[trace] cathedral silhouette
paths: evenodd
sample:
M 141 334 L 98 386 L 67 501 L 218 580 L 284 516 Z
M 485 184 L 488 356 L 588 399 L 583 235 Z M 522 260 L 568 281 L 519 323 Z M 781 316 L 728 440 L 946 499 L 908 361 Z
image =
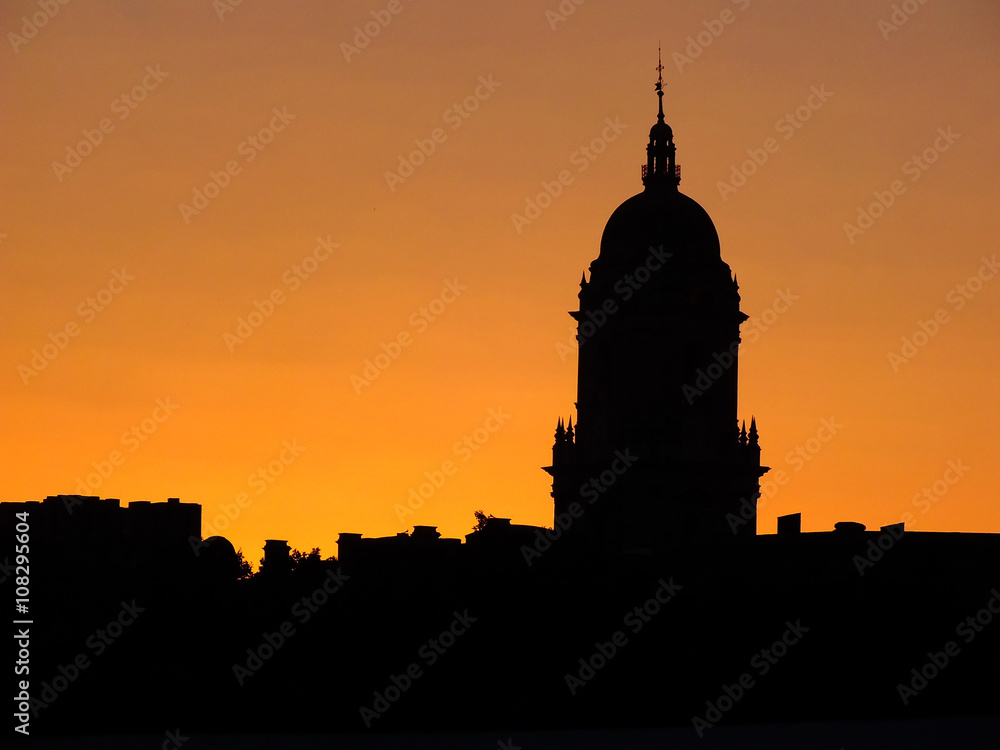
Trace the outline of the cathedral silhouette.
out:
M 662 69 L 655 90 L 660 104 L 641 172 L 643 190 L 613 210 L 580 291 L 576 319 L 579 356 L 576 416 L 557 420 L 551 461 L 553 526 L 544 528 L 483 515 L 466 539 L 444 539 L 432 525 L 377 539 L 341 532 L 336 558 L 292 552 L 285 540 L 266 540 L 261 569 L 251 576 L 226 538 L 200 538 L 200 506 L 175 499 L 153 504 L 63 494 L 32 502 L 0 504 L 5 593 L 13 601 L 18 578 L 7 571 L 23 524 L 31 525 L 31 611 L 21 613 L 20 660 L 30 656 L 30 669 L 15 681 L 15 733 L 60 737 L 163 733 L 165 726 L 209 738 L 224 733 L 480 732 L 532 734 L 538 748 L 597 741 L 572 732 L 655 728 L 679 748 L 726 736 L 744 746 L 803 747 L 801 732 L 788 738 L 776 726 L 814 727 L 811 746 L 973 746 L 972 736 L 995 739 L 998 722 L 996 678 L 1000 668 L 1000 544 L 998 534 L 910 532 L 900 523 L 869 531 L 859 522 L 841 522 L 831 531 L 803 533 L 799 514 L 778 518 L 778 534 L 757 534 L 756 505 L 764 473 L 756 417 L 738 412 L 737 393 L 741 313 L 738 281 L 720 254 L 719 235 L 704 208 L 681 192 L 672 128 L 664 121 Z M 638 747 L 648 736 L 628 735 L 627 746 Z
M 711 218 L 699 204 L 679 191 L 680 173 L 671 127 L 664 121 L 662 64 L 656 90 L 659 101 L 657 120 L 650 130 L 646 164 L 642 168 L 643 191 L 625 201 L 611 214 L 601 239 L 600 253 L 581 282 L 579 311 L 571 314 L 578 323 L 579 364 L 577 426 L 557 427 L 551 472 L 556 515 L 564 514 L 587 491 L 578 489 L 594 476 L 606 494 L 587 526 L 594 542 L 617 550 L 660 549 L 681 539 L 707 536 L 732 537 L 726 514 L 741 512 L 748 501 L 755 510 L 762 468 L 756 422 L 751 416 L 749 432 L 737 423 L 737 389 L 739 325 L 749 317 L 739 310 L 738 283 L 721 256 L 719 238 Z M 740 534 L 753 536 L 756 526 L 755 522 L 740 527 Z M 622 451 L 629 451 L 628 471 L 623 471 Z
M 737 280 L 721 257 L 718 233 L 706 210 L 679 190 L 680 176 L 672 130 L 664 119 L 662 65 L 655 88 L 660 107 L 647 144 L 647 159 L 641 170 L 643 191 L 625 201 L 610 216 L 601 239 L 599 255 L 580 282 L 580 310 L 569 314 L 576 320 L 579 351 L 577 422 L 558 420 L 550 465 L 555 529 L 573 528 L 571 544 L 605 552 L 650 552 L 707 537 L 726 539 L 755 536 L 760 477 L 764 474 L 756 420 L 737 422 L 739 325 L 749 317 L 741 312 Z M 436 527 L 416 527 L 413 534 L 367 541 L 356 534 L 342 534 L 339 543 L 342 557 L 373 549 L 426 549 L 437 536 Z M 533 527 L 519 526 L 520 537 L 511 537 L 509 519 L 487 519 L 484 530 L 495 539 L 501 533 L 514 542 Z M 470 535 L 473 546 L 482 542 Z M 462 552 L 452 544 L 451 554 Z

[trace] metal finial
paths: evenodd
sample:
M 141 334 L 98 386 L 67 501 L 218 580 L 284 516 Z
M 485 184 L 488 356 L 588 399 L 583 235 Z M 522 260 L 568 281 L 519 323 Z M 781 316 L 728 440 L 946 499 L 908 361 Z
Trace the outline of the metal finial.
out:
M 657 68 L 658 74 L 658 80 L 655 87 L 659 101 L 658 121 L 663 122 L 664 118 L 663 106 L 662 102 L 663 98 L 663 81 L 662 74 L 663 70 L 662 59 L 662 48 L 658 43 L 658 64 Z

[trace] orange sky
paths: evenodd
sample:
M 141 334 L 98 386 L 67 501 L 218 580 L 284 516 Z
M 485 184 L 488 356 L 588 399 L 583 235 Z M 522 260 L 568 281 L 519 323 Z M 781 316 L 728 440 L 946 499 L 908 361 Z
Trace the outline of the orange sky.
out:
M 13 0 L 0 8 L 3 160 L 0 224 L 3 485 L 2 501 L 22 501 L 78 491 L 91 475 L 89 494 L 155 502 L 173 496 L 204 505 L 205 534 L 224 533 L 256 562 L 265 537 L 333 554 L 338 531 L 381 535 L 428 523 L 455 537 L 469 531 L 477 508 L 524 523 L 551 524 L 548 464 L 555 419 L 572 414 L 577 360 L 567 349 L 580 274 L 597 255 L 603 224 L 617 205 L 639 190 L 646 135 L 655 118 L 655 52 L 663 41 L 667 112 L 683 169 L 681 189 L 708 209 L 720 233 L 723 256 L 739 277 L 747 322 L 740 362 L 740 416 L 756 415 L 769 476 L 758 528 L 773 533 L 776 515 L 802 511 L 804 530 L 827 530 L 839 519 L 886 525 L 911 512 L 913 529 L 998 531 L 998 278 L 992 278 L 1000 219 L 996 168 L 1000 145 L 1000 11 L 995 3 L 912 1 L 904 24 L 891 3 L 611 2 L 541 2 L 340 2 L 256 0 L 153 3 L 136 0 L 54 3 Z M 572 180 L 529 224 L 512 218 L 565 169 Z M 449 462 L 448 475 L 413 514 L 399 515 L 409 493 Z M 845 229 L 876 194 L 893 203 L 859 234 Z M 937 314 L 944 322 L 911 353 L 902 344 Z M 356 378 L 386 349 L 377 378 L 363 387 Z M 754 155 L 762 162 L 736 187 L 732 172 Z M 429 154 L 393 178 L 420 143 Z M 259 324 L 240 342 L 239 318 Z M 354 39 L 367 22 L 377 36 Z

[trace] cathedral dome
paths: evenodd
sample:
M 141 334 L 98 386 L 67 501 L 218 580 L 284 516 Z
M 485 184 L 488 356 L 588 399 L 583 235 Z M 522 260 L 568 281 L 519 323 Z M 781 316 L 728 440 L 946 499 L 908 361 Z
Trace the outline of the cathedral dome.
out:
M 599 256 L 590 268 L 603 277 L 608 270 L 615 274 L 633 269 L 648 262 L 651 254 L 667 254 L 674 269 L 716 269 L 722 265 L 719 239 L 715 226 L 708 214 L 696 201 L 679 192 L 680 168 L 675 162 L 676 150 L 671 127 L 666 123 L 663 108 L 662 60 L 657 66 L 660 76 L 655 86 L 659 106 L 656 121 L 650 130 L 646 163 L 642 169 L 643 191 L 622 203 L 609 218 L 602 237 Z
M 584 277 L 580 290 L 581 311 L 603 306 L 608 299 L 634 300 L 629 303 L 629 315 L 641 316 L 670 313 L 704 317 L 721 315 L 729 319 L 740 316 L 738 288 L 728 266 L 721 258 L 719 237 L 712 219 L 701 205 L 678 190 L 682 172 L 677 162 L 672 129 L 666 124 L 663 108 L 662 62 L 657 68 L 661 75 L 655 87 L 659 103 L 656 123 L 652 126 L 641 173 L 644 190 L 623 202 L 608 219 L 601 239 L 599 256 L 590 264 L 590 281 Z
M 721 259 L 719 237 L 713 222 L 702 206 L 670 185 L 651 187 L 623 202 L 612 214 L 607 223 L 601 240 L 599 265 L 628 266 L 643 263 L 653 248 L 663 248 L 679 264 L 717 262 Z

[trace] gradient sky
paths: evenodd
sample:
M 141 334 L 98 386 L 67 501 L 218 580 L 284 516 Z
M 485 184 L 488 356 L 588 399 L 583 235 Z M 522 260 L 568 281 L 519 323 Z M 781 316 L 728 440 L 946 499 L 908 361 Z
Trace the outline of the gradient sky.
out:
M 0 210 L 2 450 L 3 501 L 84 492 L 128 501 L 174 498 L 204 505 L 204 534 L 223 533 L 256 562 L 265 537 L 334 554 L 338 531 L 383 535 L 426 523 L 453 537 L 470 532 L 476 508 L 523 523 L 551 525 L 548 465 L 555 419 L 572 415 L 577 373 L 570 326 L 581 272 L 596 257 L 604 224 L 616 206 L 641 189 L 640 166 L 655 113 L 656 47 L 662 42 L 667 111 L 683 171 L 681 190 L 707 208 L 720 233 L 723 257 L 738 275 L 746 314 L 740 362 L 740 417 L 757 416 L 767 474 L 758 530 L 773 533 L 776 515 L 802 511 L 804 530 L 827 530 L 838 520 L 859 520 L 871 528 L 909 518 L 908 529 L 998 532 L 998 300 L 1000 105 L 1000 7 L 994 2 L 904 2 L 912 16 L 890 3 L 666 2 L 400 2 L 75 0 L 46 13 L 46 2 L 11 0 L 0 8 L 3 166 Z M 512 219 L 565 169 L 570 183 L 527 225 Z M 354 379 L 401 335 L 406 343 L 367 386 Z M 440 484 L 414 513 L 399 513 L 428 474 Z M 844 228 L 880 196 L 888 206 L 860 233 Z M 429 154 L 399 179 L 390 177 L 421 143 Z M 271 316 L 251 315 L 276 289 Z M 240 343 L 239 318 L 260 324 Z M 734 187 L 733 170 L 752 173 Z

